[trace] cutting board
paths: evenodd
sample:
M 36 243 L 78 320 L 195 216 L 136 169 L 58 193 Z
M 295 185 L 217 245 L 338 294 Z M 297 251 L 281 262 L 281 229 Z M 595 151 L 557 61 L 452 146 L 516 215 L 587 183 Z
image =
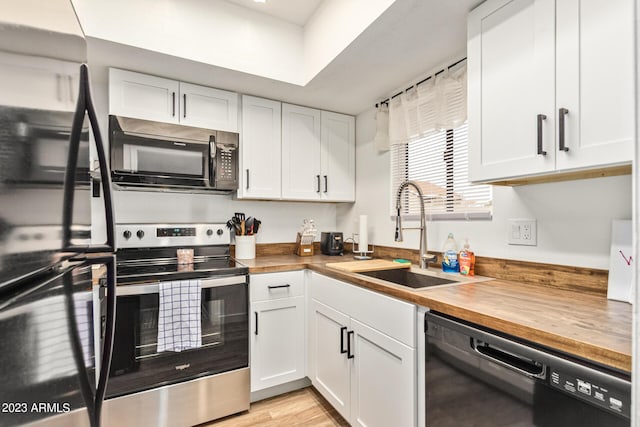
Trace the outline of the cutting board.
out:
M 392 269 L 411 268 L 411 263 L 400 263 L 387 260 L 377 259 L 372 260 L 347 262 L 327 263 L 325 266 L 338 270 L 355 273 L 360 272 Z

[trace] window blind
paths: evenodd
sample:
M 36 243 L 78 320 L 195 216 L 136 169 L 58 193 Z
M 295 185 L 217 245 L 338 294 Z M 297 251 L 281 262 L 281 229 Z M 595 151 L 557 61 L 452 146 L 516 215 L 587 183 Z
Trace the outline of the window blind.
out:
M 432 134 L 412 139 L 405 144 L 396 144 L 391 147 L 391 215 L 396 216 L 396 207 L 397 189 L 402 182 L 408 179 L 416 182 L 423 192 L 427 220 L 490 219 L 492 212 L 492 196 L 491 185 L 470 185 L 468 178 L 468 141 L 467 122 L 453 129 L 441 130 Z M 408 195 L 413 191 L 409 187 L 402 196 L 403 216 L 419 218 L 420 206 L 417 194 Z

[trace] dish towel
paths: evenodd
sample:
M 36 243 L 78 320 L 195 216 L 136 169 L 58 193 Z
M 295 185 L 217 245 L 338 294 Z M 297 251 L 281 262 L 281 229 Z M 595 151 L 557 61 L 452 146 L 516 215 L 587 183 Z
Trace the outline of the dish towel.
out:
M 189 349 L 199 348 L 202 344 L 201 319 L 201 285 L 200 280 L 184 280 L 180 281 L 159 282 L 159 290 L 158 333 L 157 352 L 169 351 L 178 352 Z

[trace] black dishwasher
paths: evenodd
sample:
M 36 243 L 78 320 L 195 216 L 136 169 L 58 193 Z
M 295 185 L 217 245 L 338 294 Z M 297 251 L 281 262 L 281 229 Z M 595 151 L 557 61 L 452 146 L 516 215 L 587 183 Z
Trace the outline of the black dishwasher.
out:
M 426 426 L 431 427 L 504 427 L 508 426 L 571 427 L 613 427 L 630 425 L 631 382 L 628 374 L 604 369 L 574 358 L 553 353 L 504 335 L 488 331 L 478 326 L 434 312 L 428 312 L 425 316 L 426 342 L 425 374 L 426 380 Z

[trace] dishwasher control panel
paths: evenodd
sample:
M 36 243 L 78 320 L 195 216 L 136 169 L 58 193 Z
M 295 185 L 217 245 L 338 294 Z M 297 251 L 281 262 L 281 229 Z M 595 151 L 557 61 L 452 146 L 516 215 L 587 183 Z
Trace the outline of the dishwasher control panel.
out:
M 565 392 L 573 395 L 600 407 L 630 418 L 630 396 L 617 390 L 593 382 L 589 379 L 567 374 L 552 368 L 550 376 L 550 385 Z

